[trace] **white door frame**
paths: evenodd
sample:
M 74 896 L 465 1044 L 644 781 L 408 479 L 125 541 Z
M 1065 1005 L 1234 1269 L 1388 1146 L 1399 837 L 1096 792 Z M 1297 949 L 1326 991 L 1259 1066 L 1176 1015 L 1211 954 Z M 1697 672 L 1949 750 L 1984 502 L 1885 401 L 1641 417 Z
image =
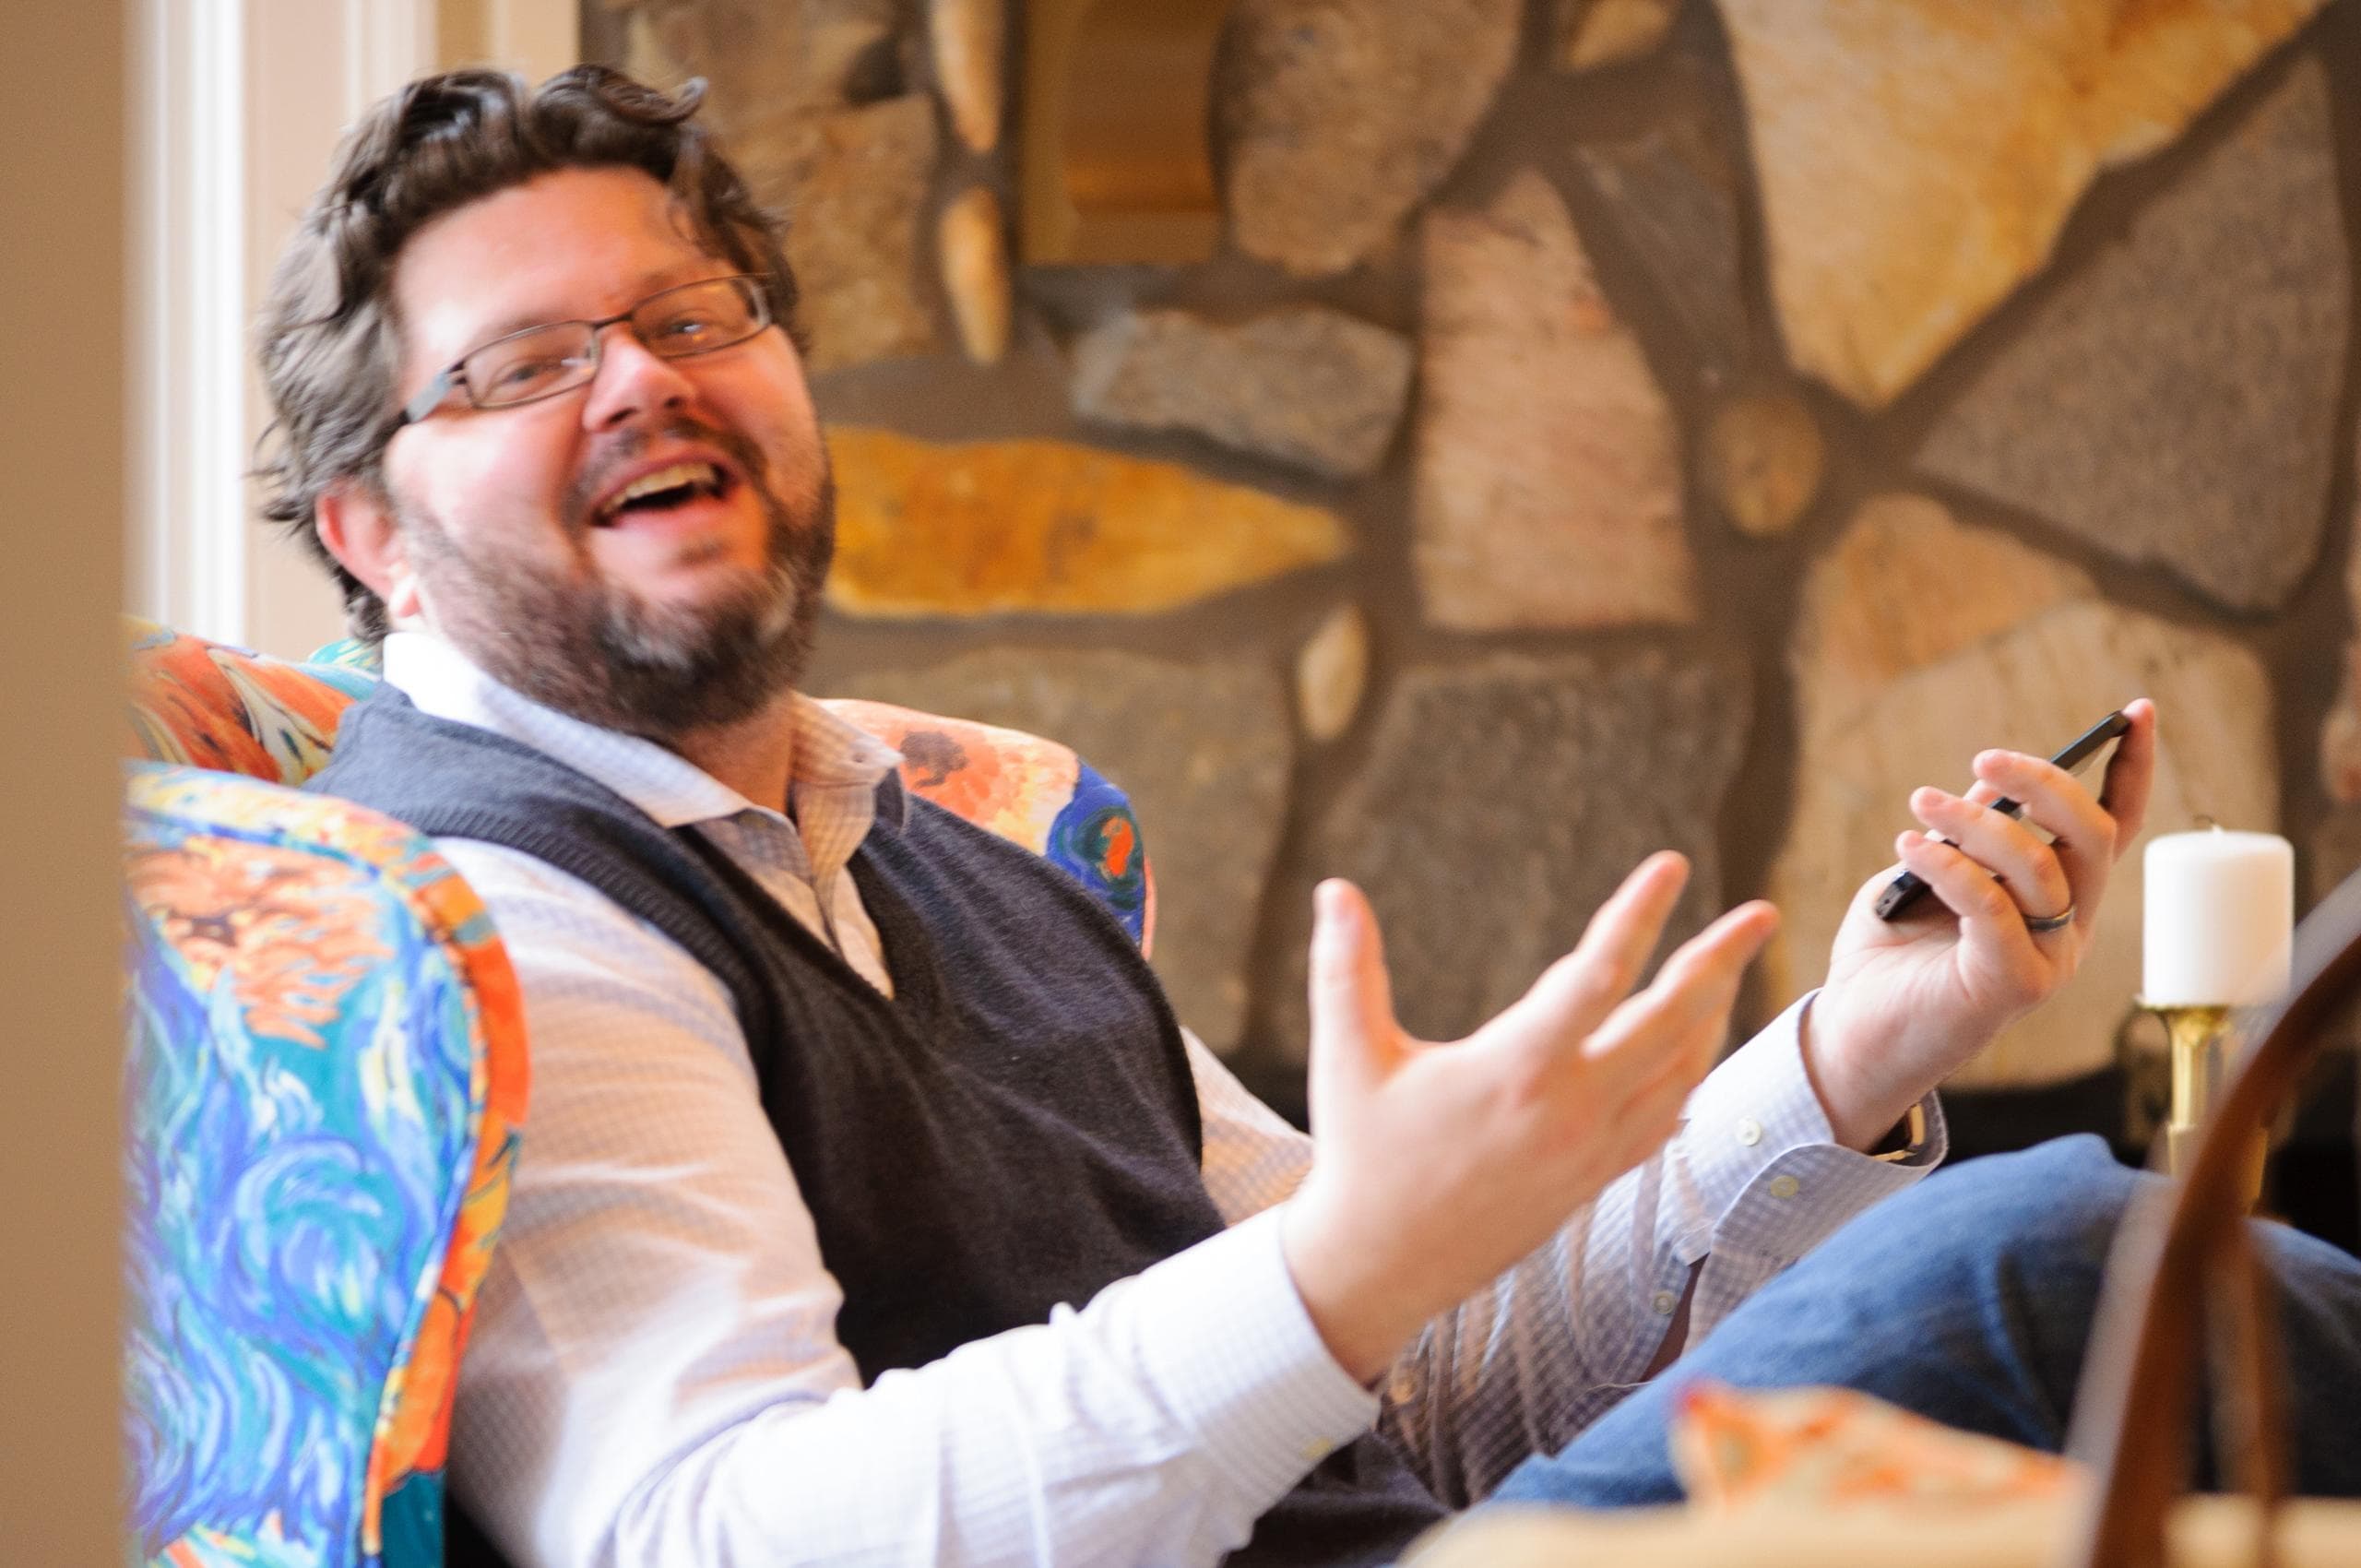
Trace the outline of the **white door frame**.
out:
M 368 104 L 435 62 L 435 0 L 140 0 L 139 247 L 137 463 L 130 607 L 184 630 L 294 655 L 340 633 L 340 612 L 326 579 L 292 542 L 272 537 L 258 520 L 247 471 L 267 413 L 252 363 L 250 328 L 279 244 L 326 172 L 338 135 Z
M 540 78 L 579 59 L 578 0 L 139 0 L 136 227 L 141 265 L 135 315 L 136 463 L 127 599 L 134 612 L 209 637 L 296 657 L 343 633 L 335 590 L 303 548 L 260 523 L 247 472 L 268 413 L 253 366 L 250 329 L 284 238 L 325 176 L 338 137 L 369 106 L 420 73 L 471 56 Z

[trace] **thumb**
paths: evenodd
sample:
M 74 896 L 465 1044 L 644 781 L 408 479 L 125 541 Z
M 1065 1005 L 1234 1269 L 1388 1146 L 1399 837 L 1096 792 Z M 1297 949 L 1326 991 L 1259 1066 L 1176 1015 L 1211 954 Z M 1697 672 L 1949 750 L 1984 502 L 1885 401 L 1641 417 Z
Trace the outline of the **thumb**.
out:
M 1315 891 L 1315 923 L 1310 956 L 1310 1077 L 1314 1099 L 1372 1088 L 1391 1069 L 1401 1050 L 1382 946 L 1373 913 L 1361 892 L 1349 882 L 1330 878 Z

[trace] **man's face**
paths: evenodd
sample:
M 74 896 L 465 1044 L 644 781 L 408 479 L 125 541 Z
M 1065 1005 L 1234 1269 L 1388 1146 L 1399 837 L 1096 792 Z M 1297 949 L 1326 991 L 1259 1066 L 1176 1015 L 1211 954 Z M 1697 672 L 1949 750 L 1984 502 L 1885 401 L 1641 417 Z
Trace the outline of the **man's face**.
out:
M 431 416 L 398 432 L 386 452 L 386 487 L 418 588 L 420 617 L 503 683 L 576 717 L 662 740 L 748 716 L 793 682 L 806 647 L 833 540 L 832 494 L 816 421 L 795 348 L 776 325 L 743 343 L 687 359 L 658 359 L 622 323 L 601 331 L 602 363 L 590 384 L 530 404 L 479 410 L 458 391 Z M 662 186 L 636 169 L 587 169 L 552 173 L 449 212 L 417 233 L 400 254 L 393 278 L 403 346 L 397 397 L 407 401 L 446 366 L 491 340 L 531 325 L 615 316 L 658 291 L 737 271 L 696 244 Z

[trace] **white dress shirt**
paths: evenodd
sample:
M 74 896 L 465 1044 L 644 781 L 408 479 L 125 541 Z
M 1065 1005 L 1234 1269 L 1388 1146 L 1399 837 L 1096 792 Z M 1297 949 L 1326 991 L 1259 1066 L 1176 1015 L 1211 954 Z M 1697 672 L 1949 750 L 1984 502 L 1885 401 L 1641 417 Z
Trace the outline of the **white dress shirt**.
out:
M 1477 1499 L 1527 1454 L 1558 1449 L 1643 1376 L 1695 1265 L 1691 1339 L 1858 1210 L 1931 1169 L 1945 1145 L 1939 1110 L 1907 1161 L 1883 1164 L 1836 1146 L 1801 1064 L 1795 1008 L 1729 1057 L 1691 1097 L 1682 1130 L 1491 1288 L 1433 1323 L 1372 1393 L 1325 1353 L 1281 1258 L 1275 1208 L 1309 1170 L 1313 1147 L 1183 1031 L 1203 1111 L 1205 1186 L 1229 1229 L 1084 1301 L 865 1387 L 833 1329 L 840 1297 L 786 1158 L 757 1100 L 753 1068 L 726 990 L 672 942 L 579 880 L 518 850 L 447 838 L 438 845 L 491 910 L 520 981 L 533 1074 L 508 1216 L 484 1282 L 457 1389 L 450 1482 L 514 1560 L 535 1568 L 658 1564 L 1212 1564 L 1327 1452 L 1382 1423 L 1447 1503 Z M 669 828 L 694 824 L 882 990 L 892 983 L 845 866 L 892 753 L 813 703 L 800 702 L 792 817 L 749 802 L 670 751 L 552 712 L 494 683 L 437 637 L 397 632 L 386 644 L 386 675 L 422 709 L 533 745 L 612 789 Z

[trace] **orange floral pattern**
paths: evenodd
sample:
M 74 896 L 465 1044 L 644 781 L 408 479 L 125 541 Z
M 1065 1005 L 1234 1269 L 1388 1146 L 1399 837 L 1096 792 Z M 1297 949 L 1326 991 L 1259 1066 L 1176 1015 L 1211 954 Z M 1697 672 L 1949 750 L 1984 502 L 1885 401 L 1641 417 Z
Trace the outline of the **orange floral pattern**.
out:
M 2064 1458 L 1939 1424 L 1858 1392 L 1828 1386 L 1747 1392 L 1703 1381 L 1683 1390 L 1670 1441 L 1677 1471 L 1693 1503 L 1723 1511 L 1770 1503 L 1821 1509 L 1898 1503 L 1987 1503 L 2056 1496 L 2072 1488 L 2083 1472 Z

